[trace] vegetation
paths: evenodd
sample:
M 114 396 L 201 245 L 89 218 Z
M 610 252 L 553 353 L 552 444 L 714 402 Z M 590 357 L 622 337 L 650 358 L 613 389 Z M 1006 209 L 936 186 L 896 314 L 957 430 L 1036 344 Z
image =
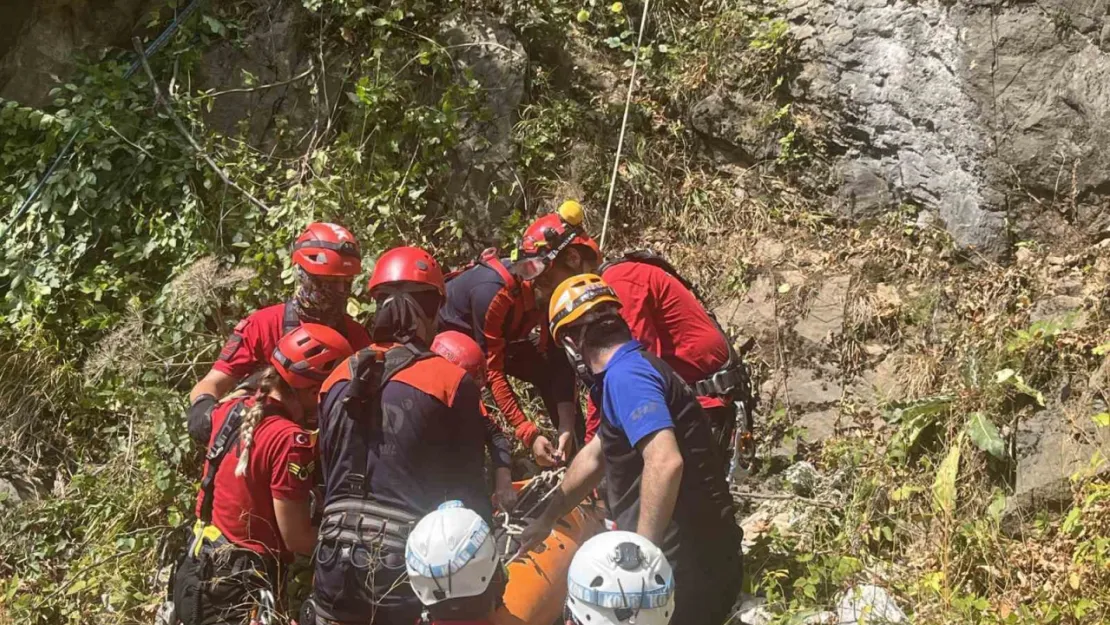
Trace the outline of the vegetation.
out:
M 125 81 L 126 50 L 87 60 L 56 89 L 54 105 L 42 111 L 0 101 L 0 204 L 12 215 L 71 132 L 82 127 L 73 154 L 0 246 L 0 473 L 20 485 L 27 502 L 0 501 L 0 623 L 150 622 L 164 587 L 158 576 L 172 530 L 190 516 L 200 459 L 184 431 L 185 393 L 209 365 L 236 319 L 289 293 L 288 244 L 313 219 L 332 219 L 350 227 L 362 242 L 367 268 L 380 250 L 401 242 L 429 246 L 447 265 L 458 265 L 486 245 L 506 243 L 527 219 L 570 195 L 591 206 L 588 227 L 600 230 L 632 57 L 640 53 L 640 73 L 614 195 L 608 248 L 650 245 L 666 253 L 719 304 L 768 280 L 774 320 L 753 355 L 762 378 L 772 381 L 821 362 L 844 388 L 835 411 L 838 430 L 825 444 L 797 450 L 825 477 L 812 497 L 773 502 L 772 511 L 801 519 L 793 526 L 754 532 L 745 591 L 764 595 L 777 622 L 790 623 L 832 606 L 843 589 L 870 580 L 886 587 L 923 623 L 1098 623 L 1110 620 L 1110 489 L 1083 470 L 1074 475 L 1074 504 L 1003 533 L 1002 519 L 1015 471 L 1014 441 L 1018 424 L 1072 387 L 1093 402 L 1107 361 L 1110 260 L 1096 248 L 1057 258 L 1049 246 L 1028 242 L 1026 259 L 1007 267 L 961 261 L 940 232 L 917 222 L 914 206 L 865 227 L 843 223 L 822 212 L 819 190 L 805 182 L 825 165 L 819 116 L 789 98 L 797 52 L 784 21 L 771 10 L 718 0 L 654 2 L 642 49 L 635 48 L 641 4 L 586 0 L 469 0 L 461 5 L 423 0 L 306 0 L 295 8 L 311 52 L 290 83 L 304 107 L 281 112 L 260 132 L 248 120 L 219 130 L 212 113 L 224 98 L 276 89 L 243 70 L 240 83 L 201 86 L 203 54 L 216 45 L 244 48 L 270 3 L 212 3 L 149 64 L 166 98 L 159 102 L 145 70 Z M 454 177 L 462 154 L 484 146 L 483 126 L 492 122 L 482 79 L 444 38 L 442 26 L 455 16 L 483 13 L 508 24 L 530 58 L 524 96 L 511 130 L 510 159 L 480 205 L 457 200 Z M 745 136 L 727 137 L 725 151 L 691 127 L 689 112 L 699 101 L 720 92 L 742 93 L 752 105 L 752 126 L 770 148 L 748 151 Z M 821 349 L 800 342 L 786 332 L 831 275 L 851 275 L 843 332 Z M 765 393 L 763 455 L 769 458 L 803 409 L 782 393 Z M 1033 322 L 1030 310 L 1067 278 L 1083 301 L 1081 316 Z M 897 355 L 898 403 L 853 394 L 862 375 Z M 780 479 L 769 469 L 753 480 L 769 489 Z M 357 292 L 351 308 L 371 313 Z

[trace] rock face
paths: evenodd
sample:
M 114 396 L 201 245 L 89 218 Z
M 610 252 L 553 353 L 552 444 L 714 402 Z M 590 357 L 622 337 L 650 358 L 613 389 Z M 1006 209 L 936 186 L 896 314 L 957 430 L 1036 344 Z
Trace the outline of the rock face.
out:
M 270 88 L 229 93 L 215 98 L 212 109 L 206 112 L 205 119 L 216 130 L 226 135 L 236 135 L 244 122 L 247 139 L 255 146 L 266 146 L 277 117 L 286 116 L 296 125 L 307 125 L 312 111 L 310 90 L 314 76 L 302 76 L 311 67 L 313 51 L 305 46 L 306 22 L 312 17 L 296 0 L 280 0 L 276 2 L 258 2 L 248 19 L 241 44 L 221 39 L 205 50 L 198 69 L 197 84 L 200 88 L 221 91 L 242 87 L 247 73 L 254 77 L 254 85 L 277 85 Z M 335 84 L 328 89 L 330 98 L 342 97 Z M 292 80 L 300 75 L 302 80 Z M 321 100 L 320 108 L 326 108 Z
M 110 45 L 130 49 L 130 37 L 148 11 L 160 3 L 154 0 L 44 0 L 33 2 L 12 2 L 5 6 L 0 24 L 0 97 L 17 101 L 24 105 L 41 106 L 49 103 L 48 92 L 56 85 L 51 75 L 65 76 L 81 54 L 91 55 Z
M 453 204 L 462 201 L 473 210 L 486 211 L 488 219 L 495 220 L 507 213 L 514 196 L 518 196 L 520 189 L 510 193 L 514 179 L 511 169 L 513 150 L 511 136 L 518 109 L 523 99 L 528 57 L 521 43 L 508 27 L 487 16 L 471 14 L 465 21 L 455 20 L 444 25 L 440 38 L 451 51 L 460 70 L 471 74 L 483 90 L 488 118 L 483 120 L 468 119 L 466 136 L 454 153 L 455 166 L 445 195 Z M 497 186 L 502 193 L 490 193 Z
M 892 0 L 791 0 L 786 14 L 801 45 L 804 68 L 795 85 L 795 95 L 826 115 L 841 161 L 834 167 L 840 187 L 838 210 L 850 217 L 871 217 L 899 201 L 911 202 L 937 214 L 960 247 L 993 256 L 1006 252 L 1008 241 L 1002 210 L 1030 204 L 1029 196 L 1070 203 L 1090 234 L 1106 221 L 1097 196 L 1110 191 L 1110 153 L 1104 149 L 1110 135 L 1110 38 L 1105 1 L 1056 0 L 1048 3 L 947 2 Z M 1029 228 L 1044 228 L 1039 211 L 1025 211 Z
M 1003 521 L 1003 527 L 1008 530 L 1017 528 L 1025 516 L 1043 510 L 1050 511 L 1064 509 L 1073 502 L 1073 487 L 1071 476 L 1091 468 L 1095 473 L 1110 474 L 1110 466 L 1105 461 L 1098 467 L 1091 467 L 1092 458 L 1099 453 L 1104 457 L 1110 457 L 1110 427 L 1099 427 L 1089 415 L 1071 419 L 1061 409 L 1042 410 L 1020 424 L 1017 433 L 1017 467 L 1014 494 L 1008 502 Z

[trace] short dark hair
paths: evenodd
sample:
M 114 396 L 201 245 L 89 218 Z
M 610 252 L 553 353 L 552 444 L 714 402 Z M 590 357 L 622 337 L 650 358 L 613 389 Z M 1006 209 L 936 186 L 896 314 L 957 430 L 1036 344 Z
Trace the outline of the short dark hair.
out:
M 629 327 L 622 317 L 615 313 L 607 314 L 586 325 L 583 335 L 581 348 L 584 354 L 596 352 L 626 343 L 633 339 Z

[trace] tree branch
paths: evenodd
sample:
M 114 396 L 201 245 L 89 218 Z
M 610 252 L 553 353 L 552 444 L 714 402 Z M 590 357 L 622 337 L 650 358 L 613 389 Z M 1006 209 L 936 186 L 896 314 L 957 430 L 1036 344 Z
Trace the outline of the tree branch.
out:
M 172 107 L 172 102 L 167 95 L 163 94 L 146 58 L 140 38 L 134 37 L 133 42 L 143 68 L 149 79 L 157 102 L 161 104 L 182 136 L 186 139 L 197 154 L 220 178 L 227 185 L 238 191 L 260 209 L 266 212 L 272 210 L 267 205 L 234 182 L 222 168 L 204 151 L 179 118 Z

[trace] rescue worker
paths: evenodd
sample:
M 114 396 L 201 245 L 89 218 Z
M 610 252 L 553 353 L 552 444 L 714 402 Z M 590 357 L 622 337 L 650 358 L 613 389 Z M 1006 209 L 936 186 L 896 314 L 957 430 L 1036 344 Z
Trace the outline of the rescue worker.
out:
M 404 544 L 414 523 L 444 501 L 457 499 L 489 520 L 493 511 L 484 481 L 485 422 L 481 414 L 479 389 L 465 371 L 427 349 L 435 334 L 437 312 L 445 297 L 444 277 L 438 264 L 425 250 L 401 246 L 382 254 L 374 268 L 367 289 L 377 305 L 372 331 L 373 345 L 356 353 L 334 372 L 321 389 L 319 446 L 325 484 L 325 503 L 315 564 L 314 593 L 315 620 L 319 623 L 410 625 L 420 616 L 421 605 L 404 579 Z
M 279 341 L 253 395 L 237 397 L 217 406 L 212 415 L 214 429 L 196 506 L 197 520 L 194 540 L 178 565 L 173 586 L 173 597 L 178 619 L 185 625 L 245 622 L 260 605 L 272 610 L 275 596 L 283 594 L 282 572 L 295 553 L 311 555 L 316 535 L 310 521 L 310 493 L 316 455 L 311 435 L 302 427 L 316 410 L 316 396 L 321 382 L 353 353 L 345 338 L 327 326 L 303 323 Z M 228 455 L 236 456 L 233 462 L 223 462 Z
M 245 378 L 254 373 L 266 363 L 280 338 L 297 327 L 302 322 L 318 323 L 333 328 L 345 337 L 355 350 L 368 346 L 370 342 L 366 329 L 345 313 L 353 279 L 361 272 L 361 256 L 358 242 L 350 232 L 337 224 L 317 222 L 310 224 L 294 243 L 291 256 L 297 277 L 298 287 L 292 299 L 259 310 L 239 322 L 208 373 L 191 390 L 187 421 L 189 434 L 199 443 L 207 444 L 212 427 L 210 415 L 219 398 L 223 398 Z
M 462 506 L 461 502 L 453 501 L 444 504 L 421 519 L 409 536 L 406 547 L 406 567 L 412 589 L 425 608 L 420 622 L 425 625 L 492 625 L 491 617 L 504 586 L 504 578 L 490 526 L 480 515 Z
M 675 610 L 674 581 L 671 567 L 661 550 L 642 536 L 628 531 L 610 531 L 596 535 L 584 543 L 575 555 L 568 573 L 568 592 L 565 614 L 565 625 L 668 625 Z
M 498 258 L 494 250 L 486 250 L 478 262 L 447 280 L 447 300 L 439 315 L 441 329 L 457 331 L 476 339 L 485 354 L 487 361 L 487 380 L 494 402 L 514 431 L 514 435 L 532 452 L 541 466 L 553 466 L 574 447 L 573 434 L 578 411 L 575 399 L 574 375 L 559 350 L 549 349 L 542 309 L 537 306 L 530 283 L 515 278 L 508 270 L 509 260 Z M 528 419 L 508 377 L 526 381 L 536 389 L 552 422 L 559 430 L 555 445 Z
M 710 418 L 719 447 L 728 454 L 737 415 L 737 399 L 744 405 L 749 423 L 755 401 L 746 369 L 721 328 L 696 295 L 665 260 L 649 252 L 637 252 L 604 264 L 598 247 L 585 231 L 583 209 L 579 203 L 572 200 L 562 203 L 557 212 L 540 217 L 526 229 L 514 257 L 513 272 L 519 278 L 532 281 L 539 302 L 546 303 L 555 287 L 573 275 L 592 273 L 601 275 L 622 301 L 621 314 L 635 338 L 653 354 L 667 363 L 697 392 L 698 400 Z M 591 402 L 587 408 L 586 440 L 592 439 L 600 424 L 596 408 Z
M 556 288 L 550 302 L 551 332 L 578 368 L 602 417 L 598 435 L 576 455 L 546 511 L 521 533 L 522 554 L 546 538 L 559 518 L 571 511 L 604 477 L 607 483 L 607 507 L 617 529 L 633 531 L 660 547 L 674 569 L 676 611 L 672 621 L 686 625 L 718 625 L 726 620 L 741 580 L 740 529 L 735 523 L 733 501 L 725 481 L 722 457 L 713 441 L 707 417 L 691 389 L 672 368 L 633 339 L 628 325 L 619 314 L 621 303 L 615 293 L 598 275 L 586 274 L 569 278 Z
M 480 408 L 486 424 L 486 445 L 494 470 L 494 495 L 497 505 L 503 509 L 510 510 L 515 507 L 517 496 L 512 484 L 511 463 L 511 445 L 499 425 L 486 408 L 484 402 L 480 402 Z M 431 346 L 430 350 L 465 370 L 481 391 L 485 384 L 485 359 L 480 347 L 471 337 L 456 331 L 450 330 L 437 334 Z

